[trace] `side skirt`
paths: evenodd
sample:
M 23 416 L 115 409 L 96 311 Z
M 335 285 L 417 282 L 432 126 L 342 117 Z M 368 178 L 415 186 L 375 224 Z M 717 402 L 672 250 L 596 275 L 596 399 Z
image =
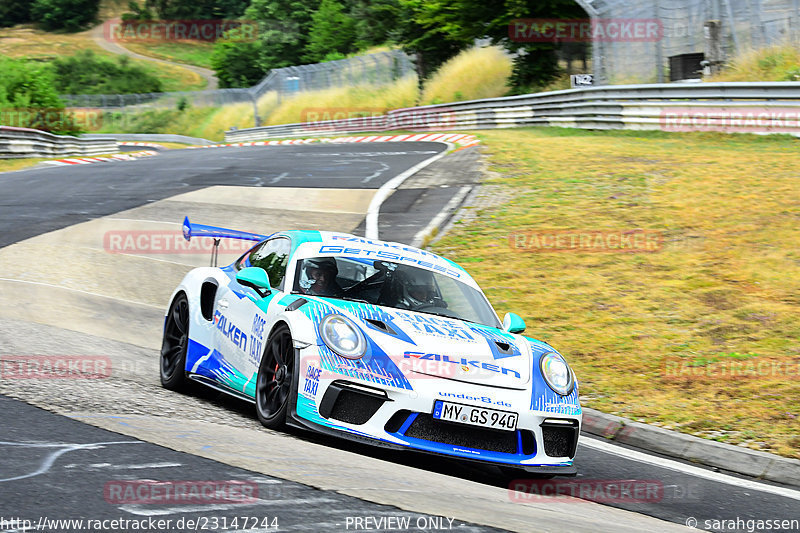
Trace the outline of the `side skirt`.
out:
M 204 376 L 187 372 L 186 374 L 187 378 L 223 393 L 230 395 L 253 404 L 255 404 L 255 399 L 248 396 L 240 391 L 238 391 L 223 384 L 219 383 Z

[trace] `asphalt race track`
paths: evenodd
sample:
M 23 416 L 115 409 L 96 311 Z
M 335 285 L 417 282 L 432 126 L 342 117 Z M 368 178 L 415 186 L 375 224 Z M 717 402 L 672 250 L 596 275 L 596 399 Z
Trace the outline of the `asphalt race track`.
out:
M 585 499 L 532 496 L 508 490 L 510 480 L 494 467 L 463 463 L 415 453 L 391 452 L 299 431 L 274 432 L 262 429 L 250 405 L 205 390 L 182 396 L 160 388 L 157 366 L 161 321 L 170 291 L 190 267 L 209 264 L 204 250 L 113 249 L 109 235 L 147 231 L 177 232 L 184 214 L 196 222 L 264 232 L 300 227 L 361 233 L 367 206 L 378 188 L 397 175 L 447 148 L 440 143 L 320 144 L 167 151 L 137 161 L 36 169 L 0 174 L 0 357 L 79 355 L 109 364 L 105 379 L 0 379 L 0 531 L 55 531 L 81 529 L 42 521 L 64 519 L 105 520 L 172 520 L 158 530 L 263 531 L 686 531 L 685 524 L 718 531 L 748 531 L 747 520 L 798 519 L 799 491 L 639 452 L 583 436 L 576 460 L 579 467 L 577 481 L 594 487 L 626 482 L 655 488 L 638 498 L 585 494 Z M 387 200 L 379 238 L 409 242 L 415 231 L 435 217 L 458 190 L 475 184 L 461 165 L 471 157 L 463 150 L 433 163 Z M 130 503 L 113 491 L 142 480 L 220 482 L 250 490 L 255 497 L 242 501 L 196 504 Z M 739 519 L 739 526 L 715 528 L 705 521 Z M 220 264 L 240 254 L 237 250 L 222 250 Z

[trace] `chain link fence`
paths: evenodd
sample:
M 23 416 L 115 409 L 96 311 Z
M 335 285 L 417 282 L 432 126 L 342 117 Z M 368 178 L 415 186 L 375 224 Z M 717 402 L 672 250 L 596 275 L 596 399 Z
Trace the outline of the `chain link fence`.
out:
M 184 103 L 196 107 L 217 107 L 238 103 L 251 103 L 255 105 L 259 98 L 270 92 L 276 92 L 279 100 L 300 92 L 347 86 L 388 84 L 415 72 L 411 59 L 401 51 L 395 50 L 322 63 L 276 69 L 269 72 L 265 78 L 253 87 L 183 92 L 107 95 L 99 94 L 77 95 L 61 95 L 68 108 L 93 108 L 129 111 L 160 108 L 174 108 Z
M 718 46 L 718 61 L 725 61 L 742 52 L 775 44 L 796 43 L 800 40 L 800 0 L 575 0 L 594 21 L 634 19 L 653 20 L 659 25 L 661 37 L 650 42 L 635 42 L 623 39 L 592 40 L 592 68 L 596 84 L 647 83 L 699 77 L 695 68 L 684 67 L 709 59 L 709 47 Z M 708 21 L 716 21 L 718 39 L 707 26 Z

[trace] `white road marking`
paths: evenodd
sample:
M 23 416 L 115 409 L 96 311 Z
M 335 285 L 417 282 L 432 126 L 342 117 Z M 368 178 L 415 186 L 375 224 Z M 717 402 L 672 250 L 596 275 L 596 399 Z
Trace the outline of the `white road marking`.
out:
M 116 465 L 109 463 L 99 463 L 87 465 L 85 466 L 72 464 L 64 467 L 67 468 L 72 468 L 76 467 L 85 468 L 107 468 L 115 470 L 134 470 L 143 469 L 166 468 L 178 467 L 183 466 L 181 463 L 173 463 L 165 462 L 163 463 L 135 464 L 127 465 Z
M 110 296 L 100 294 L 62 286 L 41 282 L 8 278 L 0 278 L 0 282 L 4 281 L 9 282 L 23 283 L 43 286 L 65 290 L 108 299 L 144 306 L 156 309 L 163 309 L 163 307 L 136 301 Z
M 140 441 L 118 441 L 77 444 L 51 443 L 30 443 L 8 442 L 0 441 L 0 445 L 5 445 L 36 448 L 52 448 L 56 447 L 62 448 L 51 453 L 43 460 L 38 469 L 30 473 L 21 475 L 15 477 L 0 479 L 0 482 L 14 481 L 34 477 L 49 471 L 57 459 L 62 455 L 71 451 L 82 450 L 88 450 L 101 448 L 106 445 L 121 444 L 140 444 L 144 442 Z
M 300 505 L 338 502 L 331 498 L 301 498 L 299 499 L 286 499 L 269 501 L 265 500 L 257 500 L 251 503 L 207 504 L 205 504 L 160 508 L 142 507 L 137 504 L 127 504 L 119 506 L 118 509 L 135 515 L 144 516 L 161 516 L 173 514 L 194 513 L 200 512 L 205 513 L 213 511 L 219 511 L 239 509 L 256 506 L 290 505 Z
M 742 489 L 746 489 L 769 493 L 776 495 L 793 499 L 800 500 L 800 491 L 787 488 L 770 485 L 715 472 L 626 448 L 603 441 L 581 436 L 579 443 L 584 446 L 639 462 L 652 465 L 712 481 L 729 484 Z
M 139 222 L 150 223 L 163 224 L 167 224 L 179 226 L 182 226 L 182 223 L 163 221 L 140 219 L 119 218 L 115 217 L 103 217 L 98 220 L 111 220 L 120 221 Z
M 379 188 L 369 205 L 366 216 L 366 220 L 365 237 L 369 239 L 379 239 L 378 221 L 380 208 L 382 204 L 391 194 L 396 189 L 408 178 L 434 162 L 444 157 L 454 146 L 449 143 L 442 143 L 447 145 L 447 148 L 438 154 L 421 162 L 395 177 L 387 182 Z

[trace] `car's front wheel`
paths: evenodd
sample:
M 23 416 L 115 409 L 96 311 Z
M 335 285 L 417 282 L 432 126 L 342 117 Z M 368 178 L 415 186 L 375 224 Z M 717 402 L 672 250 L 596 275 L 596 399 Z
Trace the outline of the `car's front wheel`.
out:
M 182 390 L 186 384 L 185 370 L 189 333 L 189 310 L 188 301 L 185 295 L 181 293 L 175 299 L 170 307 L 165 324 L 160 357 L 160 378 L 163 387 L 172 390 Z
M 292 390 L 292 384 L 295 377 L 295 358 L 293 342 L 288 326 L 282 324 L 275 329 L 267 340 L 265 351 L 262 357 L 257 378 L 255 395 L 257 415 L 261 423 L 267 428 L 276 429 L 282 427 L 285 423 Z

